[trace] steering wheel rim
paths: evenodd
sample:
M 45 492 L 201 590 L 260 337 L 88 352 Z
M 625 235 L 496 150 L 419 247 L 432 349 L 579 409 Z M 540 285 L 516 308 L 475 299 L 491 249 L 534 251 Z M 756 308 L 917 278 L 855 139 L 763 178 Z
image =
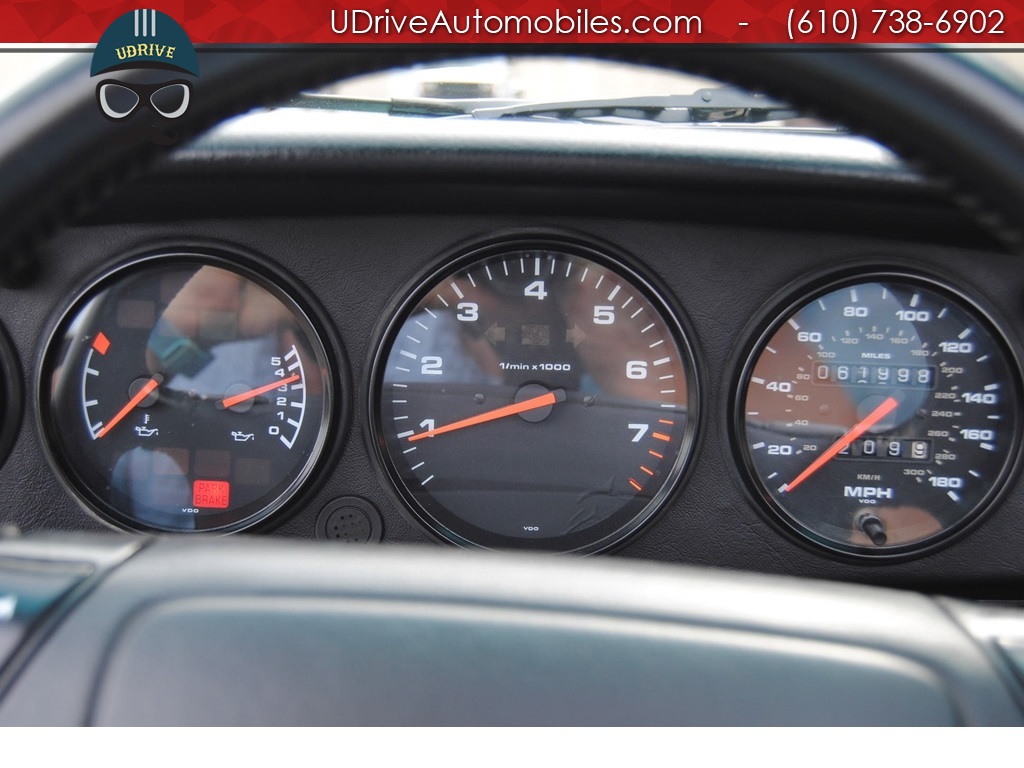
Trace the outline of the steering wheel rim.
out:
M 585 55 L 704 73 L 772 94 L 836 120 L 880 141 L 947 187 L 951 195 L 1013 250 L 1019 250 L 1024 238 L 1018 212 L 1024 208 L 1024 99 L 1019 91 L 962 58 L 927 47 L 909 52 L 868 46 L 846 50 L 641 46 L 623 47 L 545 46 L 516 48 L 517 53 Z M 60 69 L 11 102 L 0 116 L 0 196 L 0 219 L 6 223 L 0 234 L 0 285 L 15 286 L 29 280 L 39 266 L 33 247 L 50 232 L 98 203 L 107 193 L 133 178 L 169 148 L 145 142 L 118 143 L 131 128 L 104 120 L 94 105 L 94 88 L 85 61 Z M 201 50 L 202 76 L 195 82 L 193 107 L 175 123 L 181 139 L 191 138 L 228 117 L 263 104 L 271 104 L 304 86 L 409 63 L 494 53 L 493 47 L 465 46 L 454 48 L 248 51 Z

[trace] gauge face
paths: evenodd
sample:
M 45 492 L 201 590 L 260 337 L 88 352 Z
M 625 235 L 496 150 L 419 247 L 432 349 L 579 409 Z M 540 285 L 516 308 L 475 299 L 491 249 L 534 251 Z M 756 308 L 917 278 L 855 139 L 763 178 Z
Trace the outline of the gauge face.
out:
M 405 504 L 438 536 L 460 545 L 590 552 L 612 547 L 652 517 L 677 484 L 693 443 L 697 396 L 691 351 L 677 321 L 646 281 L 621 264 L 588 249 L 562 243 L 512 244 L 478 251 L 423 282 L 392 322 L 379 352 L 371 392 L 374 438 L 383 466 Z
M 147 259 L 102 280 L 75 304 L 58 328 L 44 362 L 41 381 L 41 419 L 53 459 L 80 498 L 107 520 L 129 529 L 171 531 L 231 531 L 250 526 L 281 507 L 309 475 L 326 442 L 333 400 L 331 371 L 326 350 L 309 319 L 292 298 L 255 273 L 214 257 L 170 256 Z
M 759 340 L 741 379 L 735 413 L 743 461 L 759 496 L 789 526 L 816 543 L 850 554 L 892 556 L 923 549 L 948 537 L 979 516 L 1003 486 L 1019 445 L 1020 372 L 1012 355 L 986 315 L 954 291 L 931 280 L 905 275 L 883 274 L 834 283 L 790 307 Z

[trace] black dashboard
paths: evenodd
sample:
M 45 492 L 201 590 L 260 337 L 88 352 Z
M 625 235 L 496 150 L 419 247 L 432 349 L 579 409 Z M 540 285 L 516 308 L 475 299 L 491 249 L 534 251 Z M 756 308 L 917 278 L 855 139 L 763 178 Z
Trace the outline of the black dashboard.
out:
M 41 250 L 42 271 L 30 285 L 5 291 L 2 321 L 12 341 L 25 407 L 0 475 L 5 492 L 0 519 L 23 530 L 101 531 L 109 528 L 70 491 L 59 458 L 47 458 L 39 416 L 44 346 L 75 299 L 96 278 L 151 253 L 213 253 L 257 265 L 299 295 L 322 329 L 336 367 L 336 407 L 316 466 L 293 496 L 250 529 L 254 534 L 326 539 L 324 511 L 343 498 L 363 510 L 370 527 L 357 538 L 428 545 L 435 540 L 381 467 L 373 421 L 372 369 L 386 329 L 422 276 L 481 246 L 522 241 L 569 242 L 620 257 L 684 318 L 698 399 L 687 466 L 666 486 L 657 506 L 613 546 L 616 556 L 895 586 L 974 597 L 1011 598 L 1024 568 L 1024 503 L 1013 433 L 1001 485 L 969 519 L 935 548 L 882 559 L 825 549 L 780 523 L 743 469 L 743 453 L 732 416 L 742 369 L 756 339 L 797 293 L 835 277 L 894 273 L 938 281 L 990 317 L 1012 363 L 1024 328 L 1019 267 L 986 230 L 949 201 L 942 190 L 867 141 L 832 132 L 709 129 L 666 133 L 619 126 L 601 129 L 495 122 L 491 126 L 413 119 L 394 120 L 385 128 L 341 115 L 282 109 L 253 114 L 184 147 L 77 224 L 59 231 Z M 1015 362 L 1008 382 L 1011 420 L 1016 424 L 1021 393 Z
M 0 116 L 0 189 L 5 386 L 0 551 L 0 722 L 7 724 L 1020 724 L 1023 639 L 1018 604 L 1021 571 L 1019 215 L 1024 107 L 1011 87 L 942 52 L 639 49 L 600 54 L 707 70 L 836 115 L 890 140 L 925 171 L 844 132 L 733 127 L 595 125 L 546 120 L 417 119 L 269 107 L 229 123 L 162 158 L 97 113 L 94 84 L 71 68 Z M 314 81 L 444 54 L 443 50 L 208 53 L 193 109 L 178 124 L 185 135 Z M 554 551 L 600 552 L 587 558 L 505 550 L 546 543 Z M 208 533 L 113 534 L 111 526 L 149 532 L 208 527 Z M 562 496 L 578 506 L 560 519 L 550 500 Z M 610 508 L 610 534 L 587 515 Z

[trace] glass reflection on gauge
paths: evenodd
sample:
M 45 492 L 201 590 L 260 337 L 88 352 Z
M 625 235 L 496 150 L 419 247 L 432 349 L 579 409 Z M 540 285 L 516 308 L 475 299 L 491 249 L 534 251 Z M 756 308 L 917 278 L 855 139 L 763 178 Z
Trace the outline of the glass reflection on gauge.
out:
M 458 544 L 494 548 L 525 548 L 585 552 L 604 550 L 626 539 L 659 510 L 676 486 L 691 450 L 696 422 L 697 386 L 689 343 L 673 313 L 648 282 L 620 262 L 582 245 L 559 242 L 508 243 L 478 250 L 422 282 L 391 323 L 377 357 L 371 396 L 374 437 L 379 459 L 405 505 L 437 536 Z
M 232 531 L 251 526 L 281 507 L 307 479 L 326 443 L 334 399 L 331 366 L 327 352 L 313 324 L 295 300 L 259 273 L 214 256 L 180 255 L 147 258 L 105 278 L 78 300 L 59 326 L 45 358 L 41 381 L 41 419 L 54 461 L 78 496 L 108 521 L 133 530 L 186 531 Z
M 843 280 L 803 297 L 777 319 L 757 343 L 741 379 L 735 413 L 743 462 L 757 493 L 785 524 L 815 542 L 846 553 L 875 556 L 898 555 L 923 549 L 945 539 L 978 517 L 1002 488 L 1016 458 L 1020 436 L 1020 373 L 1013 355 L 988 316 L 957 292 L 935 281 L 912 275 L 886 273 Z

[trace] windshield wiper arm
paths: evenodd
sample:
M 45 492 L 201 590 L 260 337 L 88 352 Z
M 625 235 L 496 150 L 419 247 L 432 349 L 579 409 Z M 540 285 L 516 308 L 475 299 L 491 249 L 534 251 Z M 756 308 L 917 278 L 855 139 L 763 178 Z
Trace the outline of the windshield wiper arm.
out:
M 662 123 L 756 123 L 797 118 L 800 114 L 789 105 L 766 96 L 730 87 L 701 89 L 690 95 L 649 96 L 624 98 L 549 102 L 525 102 L 521 100 L 488 98 L 472 99 L 366 99 L 327 94 L 304 93 L 294 96 L 287 102 L 288 106 L 296 107 L 379 113 L 397 116 L 448 117 L 471 117 L 476 119 L 537 118 L 560 120 L 627 120 Z
M 516 117 L 548 117 L 553 119 L 580 120 L 609 117 L 667 123 L 702 123 L 717 122 L 750 123 L 797 118 L 799 114 L 790 105 L 761 94 L 754 94 L 734 87 L 701 89 L 690 95 L 676 95 L 578 101 L 523 103 L 513 105 L 489 106 L 472 109 L 469 114 L 478 119 L 496 119 Z
M 457 99 L 447 100 L 426 98 L 380 99 L 353 97 L 330 94 L 309 93 L 303 92 L 289 98 L 285 105 L 289 107 L 375 113 L 402 116 L 449 117 L 466 117 L 480 107 L 501 108 L 523 104 L 522 100 L 486 98 L 474 99 Z

